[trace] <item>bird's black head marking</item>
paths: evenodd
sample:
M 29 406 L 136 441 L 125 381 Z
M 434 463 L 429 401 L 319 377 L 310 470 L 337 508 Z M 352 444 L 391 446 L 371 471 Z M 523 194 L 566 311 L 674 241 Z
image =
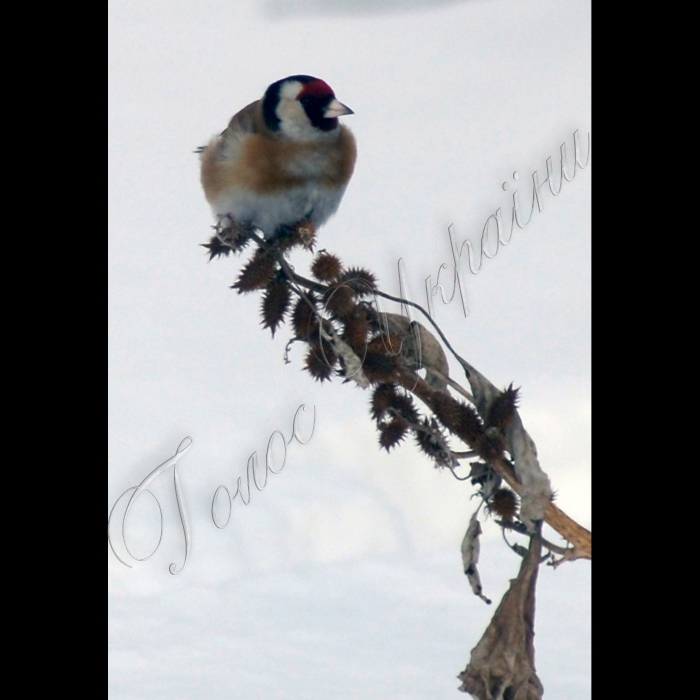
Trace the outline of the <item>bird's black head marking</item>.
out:
M 323 80 L 307 75 L 293 75 L 275 82 L 269 86 L 264 95 L 262 107 L 265 124 L 272 131 L 279 131 L 280 125 L 280 119 L 276 112 L 282 86 L 288 81 L 297 81 L 303 85 L 302 89 L 297 98 L 303 107 L 311 123 L 322 131 L 330 131 L 338 127 L 338 117 L 325 118 L 323 114 L 328 105 L 335 97 L 333 90 Z

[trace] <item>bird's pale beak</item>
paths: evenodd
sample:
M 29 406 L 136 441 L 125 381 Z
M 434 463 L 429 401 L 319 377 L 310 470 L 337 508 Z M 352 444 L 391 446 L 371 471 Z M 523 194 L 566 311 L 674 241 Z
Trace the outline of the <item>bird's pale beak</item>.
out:
M 341 116 L 346 115 L 354 114 L 353 110 L 348 107 L 340 102 L 336 99 L 333 99 L 329 104 L 323 114 L 324 118 L 332 118 Z

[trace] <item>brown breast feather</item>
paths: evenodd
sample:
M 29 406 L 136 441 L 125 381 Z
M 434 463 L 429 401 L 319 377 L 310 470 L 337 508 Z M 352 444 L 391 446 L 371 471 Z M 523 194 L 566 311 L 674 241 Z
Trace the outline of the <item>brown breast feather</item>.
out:
M 316 179 L 319 184 L 329 187 L 340 187 L 348 182 L 353 172 L 356 158 L 356 145 L 354 137 L 347 127 L 341 124 L 337 139 L 309 142 L 295 142 L 270 133 L 262 118 L 261 102 L 257 101 L 248 105 L 232 118 L 228 127 L 214 144 L 205 151 L 202 163 L 202 183 L 208 198 L 215 199 L 220 192 L 237 188 L 252 190 L 262 193 L 271 193 L 308 182 L 309 177 L 292 174 L 285 169 L 284 163 L 305 158 L 305 153 L 316 155 L 320 150 L 326 152 L 328 163 L 322 175 Z M 233 159 L 222 157 L 227 150 L 234 155 Z

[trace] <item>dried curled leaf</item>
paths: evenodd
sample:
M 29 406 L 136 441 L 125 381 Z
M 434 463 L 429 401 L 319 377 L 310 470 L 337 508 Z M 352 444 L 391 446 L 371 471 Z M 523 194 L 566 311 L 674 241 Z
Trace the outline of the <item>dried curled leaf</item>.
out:
M 541 551 L 541 539 L 534 535 L 531 539 L 528 555 L 522 562 L 517 578 L 512 580 L 510 587 L 502 599 L 486 631 L 472 652 L 468 666 L 457 677 L 463 682 L 458 690 L 470 693 L 476 700 L 542 700 L 544 689 L 535 669 L 534 658 L 534 637 L 535 591 Z
M 520 483 L 520 507 L 519 518 L 528 528 L 528 532 L 534 532 L 537 521 L 544 519 L 551 504 L 552 487 L 548 477 L 539 464 L 535 443 L 523 426 L 521 418 L 516 410 L 504 429 L 500 431 L 504 439 L 504 447 L 511 455 L 517 479 Z M 488 415 L 489 406 L 502 393 L 492 383 L 465 360 L 459 359 L 467 377 L 478 408 L 484 415 Z M 558 524 L 554 527 L 561 533 L 560 527 L 566 528 L 567 539 L 578 546 L 590 557 L 590 533 L 571 521 L 557 515 Z M 485 457 L 484 452 L 479 451 L 480 456 Z
M 392 313 L 382 313 L 377 318 L 377 323 L 384 325 L 389 332 L 394 333 L 400 337 L 402 341 L 401 353 L 406 365 L 413 369 L 428 368 L 436 370 L 445 377 L 449 377 L 449 365 L 444 351 L 437 338 L 418 322 L 412 321 L 404 316 Z M 425 381 L 434 389 L 442 391 L 447 387 L 445 381 L 432 373 L 428 372 Z
M 480 550 L 480 546 L 479 537 L 481 533 L 481 527 L 477 517 L 476 511 L 471 518 L 461 546 L 461 551 L 464 570 L 474 594 L 490 605 L 492 601 L 483 595 L 479 574 L 476 566 L 478 562 Z

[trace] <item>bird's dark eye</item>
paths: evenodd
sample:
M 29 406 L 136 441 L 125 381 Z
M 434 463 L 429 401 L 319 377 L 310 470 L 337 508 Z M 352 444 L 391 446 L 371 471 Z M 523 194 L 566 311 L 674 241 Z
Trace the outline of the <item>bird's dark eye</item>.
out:
M 324 118 L 324 112 L 334 96 L 303 95 L 298 99 L 310 121 L 313 125 L 323 131 L 328 131 L 337 127 L 338 123 L 337 118 Z

